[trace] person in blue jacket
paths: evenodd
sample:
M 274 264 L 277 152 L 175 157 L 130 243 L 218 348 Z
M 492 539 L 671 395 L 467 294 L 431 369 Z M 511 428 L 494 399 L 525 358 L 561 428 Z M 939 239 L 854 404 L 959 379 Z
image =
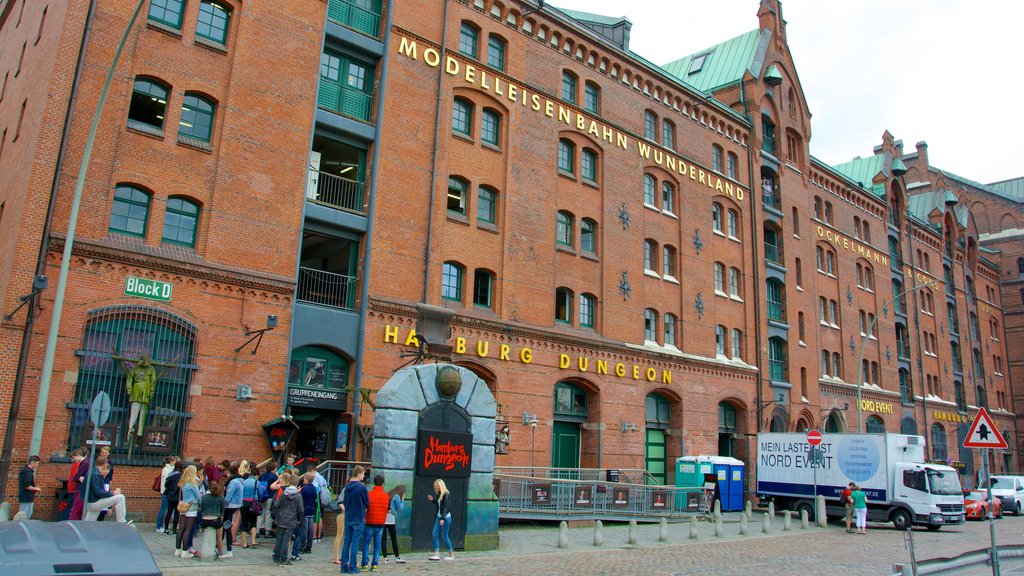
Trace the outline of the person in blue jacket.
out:
M 107 458 L 101 455 L 97 457 L 95 463 L 90 469 L 89 491 L 85 506 L 85 520 L 96 520 L 101 511 L 113 507 L 117 522 L 126 523 L 126 501 L 120 489 L 110 491 L 104 486 L 103 475 L 107 469 Z
M 353 473 L 344 489 L 343 503 L 345 522 L 341 561 L 341 573 L 358 574 L 360 572 L 357 562 L 357 556 L 365 525 L 366 510 L 369 504 L 368 490 L 363 483 L 365 468 L 360 465 L 353 467 Z

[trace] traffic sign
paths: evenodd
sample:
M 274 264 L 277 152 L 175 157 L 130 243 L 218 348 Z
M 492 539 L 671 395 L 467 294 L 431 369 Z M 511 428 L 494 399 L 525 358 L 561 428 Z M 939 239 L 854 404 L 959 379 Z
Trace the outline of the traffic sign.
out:
M 964 448 L 984 448 L 1007 449 L 1008 445 L 1006 441 L 1000 433 L 987 411 L 983 407 L 979 407 L 978 411 L 970 427 L 963 444 Z
M 109 417 L 111 408 L 111 401 L 109 396 L 106 392 L 100 391 L 94 398 L 90 410 L 90 420 L 95 427 L 101 427 L 106 423 Z
M 821 432 L 815 429 L 812 429 L 807 432 L 806 438 L 808 443 L 812 446 L 818 446 L 822 441 L 822 436 Z

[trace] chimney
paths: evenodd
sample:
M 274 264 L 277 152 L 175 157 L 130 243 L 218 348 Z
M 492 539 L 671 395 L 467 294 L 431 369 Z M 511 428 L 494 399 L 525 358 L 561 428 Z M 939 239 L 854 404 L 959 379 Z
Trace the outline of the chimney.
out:
M 924 170 L 927 170 L 930 165 L 929 164 L 927 154 L 927 150 L 928 144 L 924 141 L 920 141 L 915 144 L 917 150 L 918 160 L 921 166 L 923 166 Z

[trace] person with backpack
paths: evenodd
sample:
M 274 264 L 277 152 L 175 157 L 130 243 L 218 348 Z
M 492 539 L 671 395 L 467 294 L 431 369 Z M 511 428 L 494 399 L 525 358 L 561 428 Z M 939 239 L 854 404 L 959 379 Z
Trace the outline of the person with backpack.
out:
M 840 494 L 840 504 L 843 504 L 845 508 L 845 521 L 847 533 L 853 533 L 852 525 L 854 518 L 854 508 L 851 496 L 855 484 L 851 481 L 845 489 Z
M 281 479 L 285 485 L 281 496 L 273 502 L 272 514 L 278 526 L 275 546 L 273 553 L 273 562 L 275 566 L 291 566 L 292 564 L 289 554 L 289 546 L 292 535 L 299 523 L 304 520 L 304 509 L 302 499 L 297 488 L 298 478 L 290 474 L 282 474 Z
M 269 486 L 278 481 L 278 476 L 271 465 L 265 465 L 260 468 L 260 472 L 257 482 L 257 492 L 258 498 L 261 504 L 262 510 L 257 519 L 257 526 L 258 534 L 263 537 L 274 537 L 273 524 L 271 513 L 272 494 Z
M 165 525 L 164 520 L 168 507 L 168 496 L 165 490 L 166 479 L 174 469 L 174 464 L 177 459 L 175 456 L 167 456 L 164 460 L 164 465 L 160 473 L 154 480 L 153 489 L 161 495 L 161 506 L 156 519 L 156 532 L 161 533 L 165 532 Z
M 243 548 L 258 546 L 256 537 L 258 517 L 261 511 L 257 491 L 258 480 L 255 475 L 250 474 L 250 463 L 244 459 L 239 466 L 239 471 L 242 481 L 242 505 L 239 531 Z M 248 543 L 247 536 L 251 536 L 252 544 Z
M 180 493 L 178 485 L 183 469 L 181 460 L 177 459 L 171 472 L 164 481 L 164 493 L 167 499 L 168 504 L 165 516 L 163 520 L 164 534 L 176 534 L 179 522 L 179 513 L 178 508 Z

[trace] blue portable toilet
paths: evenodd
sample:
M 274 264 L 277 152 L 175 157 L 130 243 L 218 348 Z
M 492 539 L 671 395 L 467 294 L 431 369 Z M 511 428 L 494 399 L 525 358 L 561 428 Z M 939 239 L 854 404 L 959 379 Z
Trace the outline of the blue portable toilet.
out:
M 735 458 L 720 456 L 709 457 L 717 479 L 722 511 L 738 511 L 743 509 L 744 497 L 745 463 Z

